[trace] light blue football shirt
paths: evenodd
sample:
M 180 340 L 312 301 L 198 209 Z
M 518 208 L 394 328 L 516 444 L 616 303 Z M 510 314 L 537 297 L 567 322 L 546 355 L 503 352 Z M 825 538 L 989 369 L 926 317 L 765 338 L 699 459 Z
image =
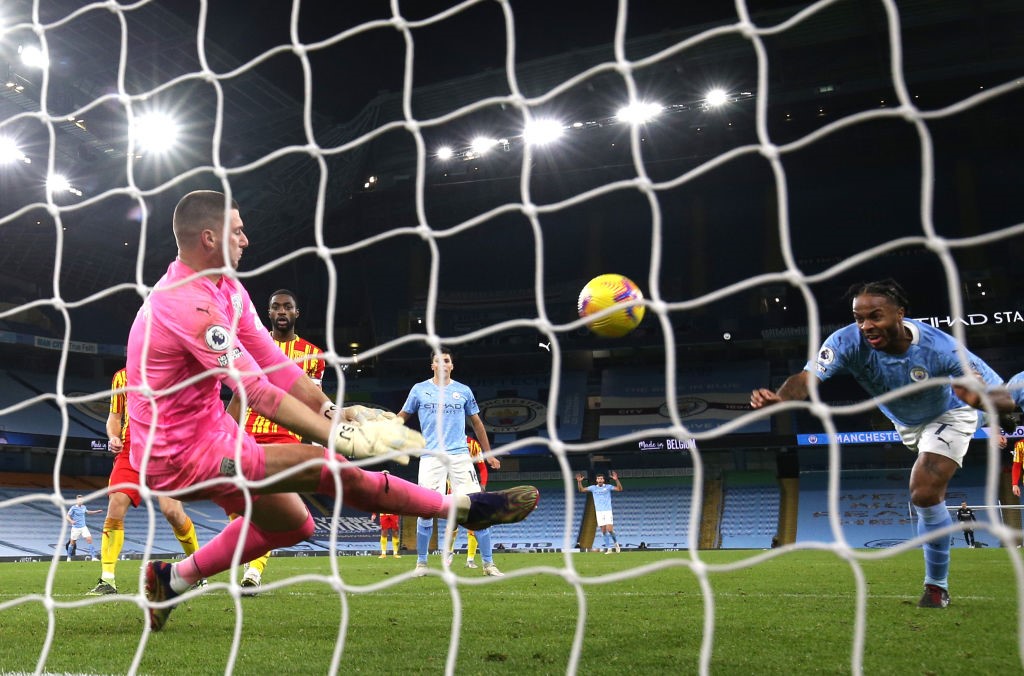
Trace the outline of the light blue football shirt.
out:
M 809 361 L 804 369 L 816 375 L 823 381 L 839 373 L 849 373 L 871 396 L 877 396 L 910 384 L 933 378 L 946 378 L 962 376 L 963 372 L 957 352 L 957 342 L 952 336 L 929 325 L 910 319 L 904 319 L 903 323 L 912 332 L 912 342 L 907 352 L 901 355 L 892 355 L 873 348 L 863 337 L 856 324 L 851 324 L 833 333 L 826 339 L 815 360 Z M 949 410 L 966 406 L 954 393 L 949 382 L 940 387 L 927 388 L 884 404 L 878 404 L 879 409 L 894 423 L 904 426 L 914 426 L 928 423 Z M 979 373 L 988 385 L 1002 384 L 1002 379 L 980 358 L 968 351 L 966 355 L 970 367 Z
M 586 490 L 592 493 L 594 501 L 595 511 L 612 511 L 612 493 L 614 490 L 614 486 L 607 483 L 601 485 L 593 484 L 586 487 Z
M 452 380 L 447 385 L 439 386 L 431 379 L 416 384 L 411 389 L 402 411 L 410 416 L 414 414 L 418 416 L 420 430 L 426 441 L 426 449 L 433 451 L 442 450 L 452 455 L 469 454 L 466 431 L 466 418 L 479 413 L 477 402 L 470 388 L 462 383 Z
M 1018 407 L 1024 408 L 1024 372 L 1020 372 L 1010 378 L 1007 384 L 1011 395 Z
M 68 514 L 72 521 L 74 528 L 84 528 L 86 525 L 86 511 L 87 509 L 85 505 L 77 505 L 77 504 L 70 507 Z

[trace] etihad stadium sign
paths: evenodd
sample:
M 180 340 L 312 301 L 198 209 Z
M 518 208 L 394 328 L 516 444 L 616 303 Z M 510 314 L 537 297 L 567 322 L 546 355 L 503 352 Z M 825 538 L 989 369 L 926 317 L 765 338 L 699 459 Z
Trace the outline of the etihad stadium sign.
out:
M 989 325 L 999 325 L 1024 324 L 1024 313 L 1014 310 L 1008 310 L 989 313 L 971 313 L 962 317 L 949 315 L 945 316 L 915 317 L 916 320 L 940 329 L 947 329 L 957 325 L 962 325 L 966 327 L 979 327 Z M 767 340 L 789 339 L 802 337 L 808 335 L 808 327 L 804 325 L 762 329 L 761 338 Z M 846 326 L 846 324 L 824 324 L 820 334 L 823 338 Z
M 971 326 L 981 326 L 989 324 L 1009 324 L 1024 323 L 1024 315 L 1020 311 L 1009 310 L 991 313 L 972 313 L 963 317 L 945 316 L 922 317 L 914 319 L 940 329 L 956 325 Z

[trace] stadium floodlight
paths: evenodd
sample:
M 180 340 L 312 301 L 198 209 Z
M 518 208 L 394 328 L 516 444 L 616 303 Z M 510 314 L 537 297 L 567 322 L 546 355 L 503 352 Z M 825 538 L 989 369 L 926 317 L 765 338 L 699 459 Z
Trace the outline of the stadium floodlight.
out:
M 19 161 L 29 165 L 32 160 L 26 156 L 18 147 L 16 143 L 13 139 L 5 137 L 0 137 L 0 164 L 8 164 Z
M 650 102 L 634 102 L 622 108 L 617 112 L 616 117 L 619 121 L 634 125 L 642 124 L 647 122 L 657 116 L 664 109 L 661 104 Z
M 22 63 L 27 66 L 37 68 L 46 68 L 49 64 L 49 60 L 45 53 L 38 47 L 33 45 L 20 45 L 18 51 Z
M 478 156 L 482 155 L 497 144 L 497 139 L 486 137 L 475 137 L 471 142 L 470 147 L 473 153 Z
M 454 152 L 452 148 L 448 146 L 441 146 L 436 152 L 436 157 L 443 161 L 453 158 Z
M 71 186 L 70 183 L 66 177 L 60 174 L 52 174 L 47 181 L 47 187 L 49 191 L 54 193 L 61 192 L 65 192 L 69 190 Z
M 564 131 L 563 125 L 557 121 L 552 119 L 536 119 L 529 122 L 524 129 L 523 136 L 525 142 L 531 145 L 538 146 L 553 142 L 563 135 Z
M 175 146 L 179 135 L 179 128 L 177 123 L 170 115 L 160 112 L 149 112 L 136 118 L 133 127 L 136 151 L 141 150 L 158 154 L 166 152 Z
M 60 174 L 52 174 L 47 180 L 46 184 L 48 192 L 54 195 L 60 193 L 67 192 L 80 197 L 82 194 L 81 190 L 73 187 L 65 176 Z
M 726 91 L 719 88 L 708 91 L 705 97 L 705 102 L 708 107 L 718 107 L 723 105 L 728 102 L 728 95 Z

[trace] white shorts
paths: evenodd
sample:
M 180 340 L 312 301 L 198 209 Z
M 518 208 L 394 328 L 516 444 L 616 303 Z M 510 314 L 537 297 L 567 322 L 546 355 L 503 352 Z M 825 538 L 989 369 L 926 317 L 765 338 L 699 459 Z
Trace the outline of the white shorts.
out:
M 442 455 L 424 454 L 420 459 L 418 477 L 418 484 L 441 494 L 446 494 L 449 482 L 453 493 L 468 494 L 482 491 L 470 455 L 466 453 L 457 455 Z
M 70 534 L 70 540 L 77 541 L 81 537 L 88 539 L 92 539 L 91 533 L 87 526 L 81 528 L 77 528 L 73 527 Z
M 978 411 L 971 407 L 962 407 L 948 411 L 929 423 L 910 427 L 904 427 L 898 424 L 894 427 L 900 435 L 903 442 L 909 449 L 918 453 L 926 452 L 948 457 L 961 466 L 969 444 L 978 427 Z
M 596 511 L 596 518 L 598 527 L 605 526 L 609 526 L 613 525 L 613 514 L 612 510 L 607 510 L 605 511 Z

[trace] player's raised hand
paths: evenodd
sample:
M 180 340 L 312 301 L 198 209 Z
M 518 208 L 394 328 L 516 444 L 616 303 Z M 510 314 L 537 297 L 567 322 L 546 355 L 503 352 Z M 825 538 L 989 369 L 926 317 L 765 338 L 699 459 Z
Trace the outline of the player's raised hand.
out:
M 760 388 L 752 391 L 750 402 L 750 407 L 756 409 L 781 402 L 782 400 L 777 393 L 770 389 L 766 388 Z
M 398 456 L 392 459 L 400 464 L 407 465 L 409 461 L 408 451 L 419 451 L 425 448 L 425 441 L 420 433 L 405 427 L 400 421 L 382 420 L 373 420 L 363 423 L 355 423 L 343 422 L 339 424 L 334 443 L 335 451 L 350 459 L 359 459 L 399 452 Z

